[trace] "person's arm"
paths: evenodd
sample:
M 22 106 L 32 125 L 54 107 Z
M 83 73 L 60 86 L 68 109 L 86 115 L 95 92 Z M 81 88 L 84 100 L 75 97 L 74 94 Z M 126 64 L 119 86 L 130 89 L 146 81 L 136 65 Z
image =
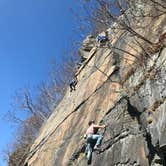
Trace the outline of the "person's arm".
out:
M 105 128 L 105 125 L 94 125 L 94 128 Z

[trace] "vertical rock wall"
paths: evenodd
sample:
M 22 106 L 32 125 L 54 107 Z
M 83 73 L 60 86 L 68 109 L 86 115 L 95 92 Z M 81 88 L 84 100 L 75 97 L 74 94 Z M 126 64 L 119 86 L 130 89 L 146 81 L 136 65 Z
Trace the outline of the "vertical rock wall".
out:
M 78 83 L 75 91 L 71 93 L 68 89 L 63 99 L 42 128 L 37 139 L 32 147 L 25 164 L 29 166 L 67 166 L 71 165 L 86 166 L 86 158 L 84 154 L 85 146 L 85 141 L 82 136 L 83 136 L 88 126 L 88 121 L 94 118 L 97 123 L 101 122 L 107 125 L 102 145 L 102 150 L 100 154 L 93 153 L 92 166 L 125 166 L 133 166 L 166 165 L 166 94 L 166 49 L 162 46 L 160 51 L 145 59 L 141 59 L 142 52 L 140 48 L 134 43 L 131 35 L 120 30 L 115 30 L 112 28 L 109 32 L 111 40 L 109 44 L 120 49 L 125 50 L 125 52 L 117 49 L 112 50 L 109 46 L 95 47 L 93 43 L 89 45 L 94 48 L 87 48 L 82 65 L 77 73 Z M 164 25 L 165 17 L 160 18 L 160 20 L 156 20 L 152 29 L 157 32 L 151 37 L 156 40 L 158 30 L 156 25 Z M 86 40 L 84 47 L 89 44 Z M 133 53 L 128 55 L 128 52 Z M 91 39 L 92 42 L 96 41 Z M 83 54 L 83 50 L 80 52 Z

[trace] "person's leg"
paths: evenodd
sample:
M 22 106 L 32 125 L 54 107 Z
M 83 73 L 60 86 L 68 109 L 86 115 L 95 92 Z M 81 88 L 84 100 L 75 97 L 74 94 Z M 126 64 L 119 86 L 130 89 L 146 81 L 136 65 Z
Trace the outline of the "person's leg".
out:
M 99 146 L 100 145 L 103 138 L 103 136 L 102 135 L 94 134 L 92 137 L 93 140 L 96 140 L 96 145 L 94 146 Z
M 101 45 L 101 41 L 99 39 L 98 46 L 99 48 Z
M 91 151 L 91 143 L 93 142 L 92 135 L 87 135 L 87 136 L 86 144 L 87 142 L 86 150 L 86 154 L 90 149 Z
M 73 88 L 73 86 L 71 82 L 70 84 L 70 92 L 72 92 Z
M 76 90 L 76 88 L 77 82 L 75 82 L 73 86 L 74 90 Z

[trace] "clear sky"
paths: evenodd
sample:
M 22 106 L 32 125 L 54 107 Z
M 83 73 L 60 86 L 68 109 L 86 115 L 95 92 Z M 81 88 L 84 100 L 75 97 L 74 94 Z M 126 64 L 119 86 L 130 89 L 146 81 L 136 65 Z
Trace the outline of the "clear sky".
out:
M 4 115 L 10 108 L 11 97 L 17 89 L 25 87 L 26 85 L 35 86 L 39 84 L 43 80 L 47 79 L 49 70 L 49 61 L 55 58 L 60 60 L 61 55 L 66 51 L 64 50 L 71 46 L 71 39 L 76 36 L 75 32 L 76 25 L 71 12 L 70 9 L 72 6 L 74 8 L 76 4 L 76 0 L 0 0 L 0 117 L 3 117 Z M 12 130 L 8 123 L 1 118 L 0 119 L 0 131 L 1 135 L 0 142 L 0 153 L 5 148 L 6 144 L 12 140 Z M 2 161 L 2 157 L 0 155 L 0 166 L 6 166 L 6 164 Z

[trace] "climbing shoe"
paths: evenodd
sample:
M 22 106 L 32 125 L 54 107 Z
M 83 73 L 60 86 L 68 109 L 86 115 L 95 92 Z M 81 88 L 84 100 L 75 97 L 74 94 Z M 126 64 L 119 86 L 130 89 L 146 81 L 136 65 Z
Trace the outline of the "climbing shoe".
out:
M 100 150 L 99 146 L 95 145 L 94 150 Z

